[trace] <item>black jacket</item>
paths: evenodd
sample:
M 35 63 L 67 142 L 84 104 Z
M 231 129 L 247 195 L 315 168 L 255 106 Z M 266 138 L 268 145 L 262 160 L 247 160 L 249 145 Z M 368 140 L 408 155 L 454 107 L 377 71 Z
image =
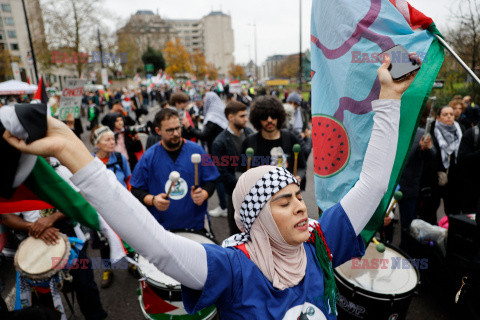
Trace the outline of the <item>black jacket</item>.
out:
M 130 170 L 131 168 L 132 173 L 138 161 L 135 153 L 143 151 L 143 146 L 140 140 L 135 140 L 134 137 L 136 132 L 131 130 L 127 127 L 125 127 L 124 136 L 124 140 L 129 160 Z M 102 120 L 102 124 L 107 125 L 113 132 L 114 130 L 115 120 L 121 115 L 118 113 L 108 113 Z M 131 123 L 131 118 L 127 117 L 124 117 L 124 124 Z M 118 133 L 115 133 L 115 141 L 117 141 Z
M 212 146 L 213 142 L 218 135 L 223 131 L 222 126 L 221 128 L 218 124 L 208 121 L 202 130 L 197 129 L 191 126 L 187 129 L 185 130 L 187 134 L 203 141 L 206 142 L 208 148 L 208 152 L 212 154 Z
M 232 193 L 235 187 L 237 180 L 235 173 L 238 166 L 235 162 L 241 163 L 241 150 L 237 150 L 235 143 L 232 139 L 232 135 L 228 130 L 224 130 L 217 136 L 213 142 L 212 147 L 211 155 L 221 160 L 223 157 L 227 156 L 229 162 L 225 161 L 221 164 L 229 164 L 227 165 L 216 166 L 220 173 L 220 180 L 224 185 L 227 190 L 227 192 Z M 249 128 L 245 128 L 244 131 L 246 137 L 250 136 L 254 132 Z M 238 162 L 229 157 L 238 157 Z
M 418 197 L 420 189 L 420 183 L 422 176 L 423 167 L 433 167 L 436 159 L 436 150 L 434 146 L 430 149 L 426 150 L 422 150 L 419 144 L 422 137 L 425 133 L 425 129 L 418 128 L 417 132 L 411 147 L 404 170 L 399 182 L 401 190 L 405 199 Z
M 298 158 L 297 175 L 302 179 L 301 187 L 304 191 L 306 182 L 306 162 L 304 154 L 305 145 L 299 136 L 288 130 L 281 130 L 281 146 L 287 157 L 287 169 L 293 174 L 294 159 L 294 155 L 292 151 L 294 144 L 299 144 L 302 148 Z M 270 150 L 263 150 L 260 138 L 262 134 L 258 132 L 246 138 L 242 144 L 242 155 L 245 155 L 246 149 L 250 147 L 254 149 L 254 157 L 260 155 L 270 157 Z M 246 171 L 246 166 L 239 166 L 240 171 Z M 264 165 L 264 159 L 260 161 L 260 165 Z M 252 162 L 252 167 L 258 166 L 252 161 Z

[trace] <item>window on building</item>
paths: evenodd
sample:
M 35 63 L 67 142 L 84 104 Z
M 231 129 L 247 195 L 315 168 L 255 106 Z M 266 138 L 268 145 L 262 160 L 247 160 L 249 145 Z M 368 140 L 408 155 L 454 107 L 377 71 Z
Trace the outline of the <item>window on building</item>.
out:
M 17 37 L 16 32 L 15 30 L 8 30 L 7 32 L 8 38 L 16 39 L 15 38 Z
M 8 26 L 12 26 L 14 25 L 14 21 L 12 17 L 5 17 L 4 20 L 5 25 Z
M 1 7 L 2 7 L 2 11 L 5 12 L 11 12 L 11 8 L 10 4 L 2 4 Z
M 0 40 L 4 40 L 5 39 L 4 32 L 0 30 Z
M 19 48 L 18 44 L 14 43 L 11 43 L 10 46 L 11 50 L 19 50 Z

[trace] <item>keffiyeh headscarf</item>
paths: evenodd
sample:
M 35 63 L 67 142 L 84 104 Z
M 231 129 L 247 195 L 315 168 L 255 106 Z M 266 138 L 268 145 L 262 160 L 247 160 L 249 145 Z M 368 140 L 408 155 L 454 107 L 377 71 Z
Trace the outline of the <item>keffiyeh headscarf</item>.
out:
M 242 233 L 234 235 L 224 241 L 222 246 L 227 247 L 245 244 L 251 259 L 258 267 L 275 288 L 282 290 L 296 285 L 302 280 L 305 274 L 307 259 L 303 244 L 296 246 L 289 245 L 283 238 L 273 218 L 270 207 L 270 201 L 272 196 L 286 186 L 293 183 L 298 184 L 296 178 L 284 168 L 269 166 L 262 166 L 249 170 L 240 177 L 232 196 L 233 203 L 235 210 L 235 221 Z
M 448 169 L 450 165 L 450 157 L 454 152 L 457 159 L 460 144 L 462 136 L 462 132 L 460 126 L 456 121 L 453 125 L 448 125 L 436 120 L 435 125 L 434 133 L 439 145 L 441 153 L 442 162 L 445 168 Z

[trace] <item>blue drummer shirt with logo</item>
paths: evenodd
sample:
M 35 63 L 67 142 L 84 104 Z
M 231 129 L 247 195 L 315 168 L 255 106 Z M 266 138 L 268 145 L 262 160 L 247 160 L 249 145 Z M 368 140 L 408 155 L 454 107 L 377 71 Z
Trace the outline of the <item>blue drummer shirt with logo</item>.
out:
M 191 187 L 195 185 L 195 172 L 194 165 L 191 161 L 191 155 L 196 153 L 202 155 L 206 154 L 203 148 L 198 144 L 188 141 L 184 141 L 182 148 L 175 162 L 174 162 L 162 145 L 158 143 L 148 149 L 137 164 L 133 172 L 130 183 L 132 187 L 138 188 L 147 191 L 151 194 L 156 195 L 169 192 L 166 187 L 171 172 L 176 171 L 180 173 L 180 180 L 172 189 L 170 196 L 170 207 L 165 211 L 160 211 L 153 207 L 147 207 L 150 212 L 162 226 L 168 230 L 185 229 L 189 229 L 200 230 L 204 228 L 204 216 L 207 215 L 207 200 L 201 206 L 197 206 L 193 201 L 190 194 Z M 208 182 L 215 181 L 220 176 L 216 166 L 204 166 L 200 163 L 198 166 L 200 187 Z
M 259 269 L 241 250 L 234 248 L 224 248 L 214 245 L 203 244 L 207 252 L 208 268 L 208 274 L 206 283 L 202 292 L 183 287 L 183 302 L 188 312 L 196 312 L 213 304 L 216 305 L 222 319 L 236 320 L 247 319 L 298 320 L 336 319 L 335 315 L 329 313 L 323 302 L 324 287 L 322 270 L 315 261 L 315 246 L 308 242 L 304 243 L 307 257 L 307 265 L 304 279 L 298 285 L 282 290 L 275 289 L 270 282 Z M 356 236 L 350 221 L 341 205 L 337 204 L 324 212 L 319 221 L 327 243 L 333 255 L 332 263 L 334 268 L 355 257 L 364 256 L 365 250 L 361 236 Z

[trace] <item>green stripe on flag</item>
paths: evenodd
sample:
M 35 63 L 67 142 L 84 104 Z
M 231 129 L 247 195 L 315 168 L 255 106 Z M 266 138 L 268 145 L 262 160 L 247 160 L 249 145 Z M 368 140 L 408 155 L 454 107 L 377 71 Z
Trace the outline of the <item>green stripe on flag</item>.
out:
M 38 157 L 35 165 L 32 171 L 24 183 L 24 184 L 42 200 L 57 208 L 61 212 L 85 226 L 92 228 L 96 230 L 100 230 L 100 225 L 97 212 L 85 199 L 82 195 L 74 190 L 66 181 L 62 179 L 48 163 L 45 159 Z
M 425 61 L 411 86 L 402 97 L 400 116 L 400 123 L 398 143 L 396 156 L 387 192 L 380 203 L 375 213 L 361 234 L 366 244 L 370 241 L 383 223 L 386 211 L 402 173 L 420 120 L 429 97 L 435 80 L 444 60 L 444 48 L 437 39 L 434 39 L 428 50 Z M 432 23 L 431 27 L 434 32 L 436 29 Z M 438 30 L 434 33 L 438 34 Z

